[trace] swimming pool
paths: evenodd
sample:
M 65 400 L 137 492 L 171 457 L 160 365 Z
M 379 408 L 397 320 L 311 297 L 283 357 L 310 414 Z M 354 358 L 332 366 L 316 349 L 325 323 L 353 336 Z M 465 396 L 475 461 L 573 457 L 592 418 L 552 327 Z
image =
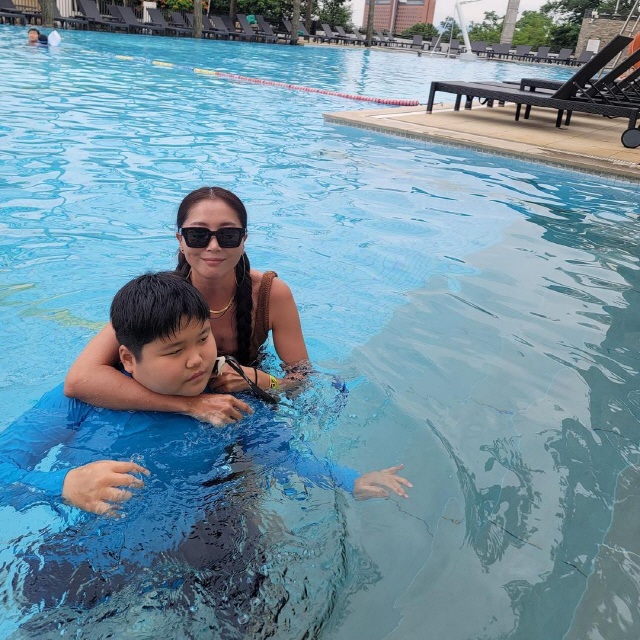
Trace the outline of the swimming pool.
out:
M 401 140 L 323 124 L 321 112 L 363 107 L 349 101 L 227 81 L 112 58 L 112 54 L 132 55 L 364 95 L 425 99 L 430 79 L 518 79 L 522 68 L 502 63 L 468 63 L 355 50 L 277 47 L 105 34 L 63 33 L 64 47 L 48 52 L 23 46 L 24 30 L 0 26 L 0 72 L 5 115 L 0 123 L 0 177 L 3 352 L 1 372 L 2 428 L 63 377 L 71 361 L 106 318 L 112 294 L 133 274 L 174 265 L 173 218 L 181 195 L 202 184 L 217 183 L 236 191 L 248 203 L 250 222 L 249 254 L 256 268 L 275 268 L 295 291 L 312 357 L 324 374 L 300 401 L 282 409 L 304 440 L 363 471 L 403 461 L 415 486 L 409 501 L 355 504 L 317 489 L 305 501 L 271 493 L 264 498 L 263 510 L 283 522 L 279 561 L 291 566 L 291 604 L 280 637 L 301 637 L 309 627 L 330 638 L 535 638 L 633 637 L 638 634 L 636 516 L 626 508 L 636 480 L 630 465 L 637 463 L 638 403 L 636 324 L 638 186 L 462 150 Z M 88 638 L 135 625 L 142 637 L 153 636 L 168 621 L 180 629 L 190 612 L 157 612 L 139 594 L 131 593 L 129 606 L 107 622 L 102 610 L 59 624 Z M 6 554 L 21 546 L 20 534 L 35 544 L 40 529 L 55 529 L 61 517 L 41 508 L 20 515 L 3 508 L 4 576 L 17 570 Z M 347 383 L 348 398 L 337 398 L 329 381 L 334 374 Z M 567 70 L 534 67 L 536 72 L 565 77 Z M 4 617 L 3 635 L 21 621 Z M 327 591 L 335 595 L 330 607 L 319 601 Z M 311 597 L 301 597 L 304 581 Z

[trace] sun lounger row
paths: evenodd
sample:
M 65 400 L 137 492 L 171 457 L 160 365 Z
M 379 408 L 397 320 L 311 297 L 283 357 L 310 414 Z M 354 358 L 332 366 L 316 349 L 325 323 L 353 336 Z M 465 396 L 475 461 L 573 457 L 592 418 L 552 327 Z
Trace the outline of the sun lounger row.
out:
M 569 48 L 562 48 L 557 55 L 550 54 L 551 47 L 538 47 L 537 51 L 532 53 L 532 45 L 518 45 L 514 48 L 511 44 L 495 44 L 489 45 L 484 41 L 471 41 L 471 51 L 479 56 L 485 56 L 488 58 L 518 60 L 528 62 L 543 62 L 555 64 L 574 65 L 580 65 L 589 61 L 594 56 L 593 52 L 587 51 L 583 52 L 578 58 L 573 58 L 573 49 Z
M 617 65 L 601 79 L 595 78 L 612 60 L 628 46 L 633 39 L 618 35 L 598 53 L 587 62 L 565 82 L 523 78 L 518 86 L 495 82 L 479 83 L 443 81 L 432 82 L 426 111 L 431 114 L 437 92 L 451 93 L 456 96 L 454 110 L 459 111 L 463 95 L 465 99 L 465 109 L 471 109 L 474 98 L 483 101 L 491 108 L 496 102 L 502 105 L 508 102 L 516 104 L 515 119 L 519 121 L 522 105 L 526 106 L 524 118 L 528 118 L 533 107 L 557 110 L 556 127 L 560 127 L 565 116 L 564 124 L 568 127 L 573 112 L 601 115 L 611 118 L 621 117 L 628 119 L 628 127 L 621 136 L 624 147 L 635 148 L 640 146 L 640 130 L 636 126 L 640 111 L 640 73 L 633 72 L 627 76 L 630 69 L 640 61 L 640 51 Z
M 72 26 L 76 28 L 168 35 L 193 35 L 193 16 L 176 11 L 171 12 L 171 20 L 167 19 L 160 9 L 147 9 L 149 21 L 143 22 L 138 19 L 131 7 L 112 4 L 105 5 L 109 15 L 102 14 L 95 0 L 77 0 L 77 7 L 81 13 L 70 17 L 62 16 L 55 1 L 53 6 L 54 20 L 64 27 Z M 208 37 L 248 41 L 276 42 L 280 39 L 285 40 L 290 39 L 291 25 L 289 21 L 284 21 L 285 32 L 278 34 L 262 15 L 255 16 L 258 29 L 252 28 L 245 14 L 237 14 L 237 24 L 227 16 L 211 16 L 203 15 L 203 36 Z M 40 13 L 20 10 L 14 5 L 13 0 L 0 0 L 0 18 L 14 24 L 21 22 L 25 24 L 40 19 Z M 308 40 L 312 37 L 302 29 Z

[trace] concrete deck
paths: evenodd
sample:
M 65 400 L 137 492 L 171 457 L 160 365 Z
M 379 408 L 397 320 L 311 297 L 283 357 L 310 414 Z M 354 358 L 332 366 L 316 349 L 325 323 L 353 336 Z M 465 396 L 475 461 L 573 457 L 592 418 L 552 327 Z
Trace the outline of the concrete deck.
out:
M 378 132 L 432 142 L 465 147 L 557 166 L 598 175 L 614 176 L 640 183 L 640 148 L 628 149 L 622 145 L 620 137 L 627 127 L 627 120 L 623 118 L 613 119 L 574 113 L 569 127 L 555 128 L 556 111 L 548 109 L 533 108 L 529 120 L 514 121 L 515 105 L 491 108 L 476 106 L 470 111 L 453 112 L 453 105 L 437 105 L 432 114 L 426 114 L 425 106 L 328 113 L 323 115 L 327 122 L 373 130 Z

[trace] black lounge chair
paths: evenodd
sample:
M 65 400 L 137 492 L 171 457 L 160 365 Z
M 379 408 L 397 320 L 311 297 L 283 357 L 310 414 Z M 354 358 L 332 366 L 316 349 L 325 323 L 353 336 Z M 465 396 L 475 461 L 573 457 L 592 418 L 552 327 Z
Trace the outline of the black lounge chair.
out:
M 118 13 L 130 33 L 132 31 L 141 33 L 145 30 L 157 33 L 164 34 L 164 27 L 140 22 L 135 15 L 131 7 L 124 6 L 108 5 L 108 9 L 115 18 Z M 115 8 L 115 12 L 111 11 Z
M 448 54 L 449 56 L 454 55 L 459 55 L 460 51 L 460 44 L 459 39 L 451 39 L 449 43 Z
M 529 114 L 531 107 L 541 107 L 557 110 L 556 127 L 561 127 L 564 112 L 568 113 L 565 121 L 568 125 L 572 113 L 577 112 L 607 116 L 628 118 L 628 128 L 622 135 L 622 143 L 628 147 L 640 147 L 640 131 L 636 127 L 640 106 L 629 103 L 624 105 L 590 101 L 576 97 L 579 87 L 584 86 L 597 70 L 601 68 L 631 42 L 631 38 L 617 36 L 588 63 L 584 65 L 556 90 L 552 94 L 511 88 L 507 85 L 499 86 L 489 84 L 441 81 L 432 82 L 427 107 L 427 113 L 432 113 L 435 96 L 438 91 L 456 94 L 455 111 L 459 110 L 462 96 L 466 96 L 465 108 L 470 110 L 473 98 L 485 99 L 491 105 L 495 100 L 503 103 L 510 102 L 517 104 L 515 120 L 519 120 L 522 104 L 526 107 L 525 119 Z
M 411 45 L 411 49 L 414 50 L 418 50 L 422 51 L 424 47 L 423 39 L 423 35 L 417 34 L 412 37 L 414 38 L 413 39 Z
M 237 14 L 237 20 L 240 25 L 243 32 L 248 38 L 256 40 L 262 39 L 266 43 L 273 43 L 277 41 L 277 36 L 274 34 L 270 36 L 264 33 L 260 33 L 259 31 L 255 31 L 249 23 L 246 15 L 242 14 Z
M 430 43 L 427 45 L 429 49 L 429 51 L 437 51 L 441 50 L 441 37 L 439 36 L 433 36 Z
M 192 35 L 192 30 L 185 27 L 171 26 L 166 20 L 161 10 L 157 9 L 148 9 L 147 11 L 151 20 L 149 24 L 163 27 L 166 33 L 172 33 L 176 35 L 183 34 Z
M 319 36 L 317 33 L 315 37 L 323 42 L 327 42 L 331 43 L 333 40 L 337 43 L 343 40 L 340 36 L 336 35 L 328 24 L 324 23 L 321 26 L 325 36 Z
M 226 30 L 222 31 L 213 26 L 208 16 L 202 15 L 202 35 L 209 38 L 228 37 Z M 185 13 L 185 21 L 190 33 L 193 33 L 194 26 L 192 13 Z
M 384 35 L 381 30 L 376 30 L 375 33 L 378 39 L 380 45 L 388 46 L 392 44 L 387 36 Z
M 544 46 L 546 47 L 539 47 L 535 55 L 531 59 L 532 61 L 537 62 L 545 62 L 549 61 L 549 54 L 551 47 Z
M 491 58 L 506 58 L 510 57 L 511 44 L 501 44 L 497 43 L 491 45 L 491 50 L 488 55 Z
M 56 2 L 53 2 L 53 8 L 54 20 L 60 23 L 63 28 L 67 28 L 67 25 L 74 25 L 82 27 L 88 30 L 88 21 L 86 18 L 72 17 L 67 17 L 61 15 L 58 7 Z M 43 0 L 39 0 L 40 6 Z
M 585 51 L 581 53 L 581 55 L 572 63 L 575 65 L 580 65 L 590 61 L 593 56 L 594 56 L 594 52 L 590 51 Z
M 622 77 L 627 71 L 640 62 L 640 50 L 637 50 L 617 65 L 601 78 L 594 79 L 595 74 L 600 70 L 592 66 L 593 76 L 579 86 L 577 96 L 589 100 L 611 102 L 639 102 L 635 87 L 635 79 L 640 73 L 640 69 L 627 76 Z M 520 89 L 555 91 L 562 86 L 563 82 L 546 79 L 521 78 Z M 607 60 L 605 65 L 611 60 Z
M 274 30 L 272 26 L 268 23 L 262 15 L 255 15 L 255 18 L 260 30 L 258 34 L 267 36 L 275 41 L 279 40 L 278 39 L 278 34 Z M 286 35 L 284 39 L 287 39 Z
M 473 41 L 469 44 L 471 44 L 471 52 L 479 56 L 485 55 L 486 56 L 488 55 L 487 50 L 487 41 Z
M 22 20 L 25 25 L 28 23 L 27 14 L 21 10 L 17 9 L 12 0 L 0 0 L 0 16 L 6 19 L 15 25 L 17 20 Z
M 553 62 L 557 64 L 571 64 L 571 56 L 573 53 L 573 48 L 562 48 L 556 57 L 551 60 Z
M 340 26 L 333 27 L 340 38 L 346 43 L 357 44 L 362 44 L 363 40 L 351 34 L 347 34 L 344 30 L 344 28 Z
M 532 57 L 531 53 L 532 45 L 517 45 L 515 53 L 512 56 L 513 59 L 528 60 Z
M 194 30 L 188 26 L 183 16 L 180 12 L 176 11 L 171 11 L 171 20 L 170 25 L 175 26 L 179 28 L 184 29 L 188 31 L 192 34 Z
M 87 20 L 90 27 L 100 26 L 111 31 L 115 29 L 126 29 L 126 25 L 119 21 L 109 20 L 102 16 L 94 0 L 77 0 L 78 7 Z
M 228 32 L 230 37 L 243 40 L 244 41 L 251 40 L 253 37 L 253 33 L 248 35 L 241 30 L 238 30 L 235 25 L 235 23 L 230 17 L 225 15 L 219 16 L 218 15 L 212 17 L 216 27 L 222 23 Z
M 305 27 L 302 23 L 299 23 L 298 32 L 298 36 L 304 38 L 309 42 L 313 36 L 309 34 Z M 288 37 L 290 38 L 292 34 L 292 25 L 290 20 L 283 19 L 282 22 L 283 25 Z

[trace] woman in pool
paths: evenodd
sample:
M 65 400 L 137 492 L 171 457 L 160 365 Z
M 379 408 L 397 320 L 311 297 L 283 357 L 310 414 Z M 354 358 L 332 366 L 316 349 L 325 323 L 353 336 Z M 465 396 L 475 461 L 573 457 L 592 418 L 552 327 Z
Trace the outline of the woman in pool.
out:
M 244 247 L 247 234 L 247 214 L 244 205 L 236 195 L 220 187 L 204 187 L 186 195 L 178 210 L 177 221 L 179 249 L 177 270 L 202 293 L 210 306 L 212 331 L 216 339 L 219 355 L 234 355 L 243 367 L 245 375 L 264 389 L 282 389 L 293 385 L 308 363 L 308 356 L 301 328 L 298 311 L 290 289 L 274 272 L 262 273 L 251 269 Z M 119 346 L 112 327 L 109 323 L 92 340 L 72 366 L 65 381 L 65 394 L 93 405 L 116 410 L 160 411 L 182 413 L 215 423 L 224 423 L 241 419 L 242 413 L 252 411 L 245 403 L 230 395 L 204 394 L 195 398 L 165 396 L 151 392 L 116 370 Z M 271 330 L 276 351 L 289 374 L 280 380 L 257 367 L 261 348 L 267 339 Z M 227 366 L 211 385 L 218 391 L 233 392 L 248 388 L 246 381 Z

